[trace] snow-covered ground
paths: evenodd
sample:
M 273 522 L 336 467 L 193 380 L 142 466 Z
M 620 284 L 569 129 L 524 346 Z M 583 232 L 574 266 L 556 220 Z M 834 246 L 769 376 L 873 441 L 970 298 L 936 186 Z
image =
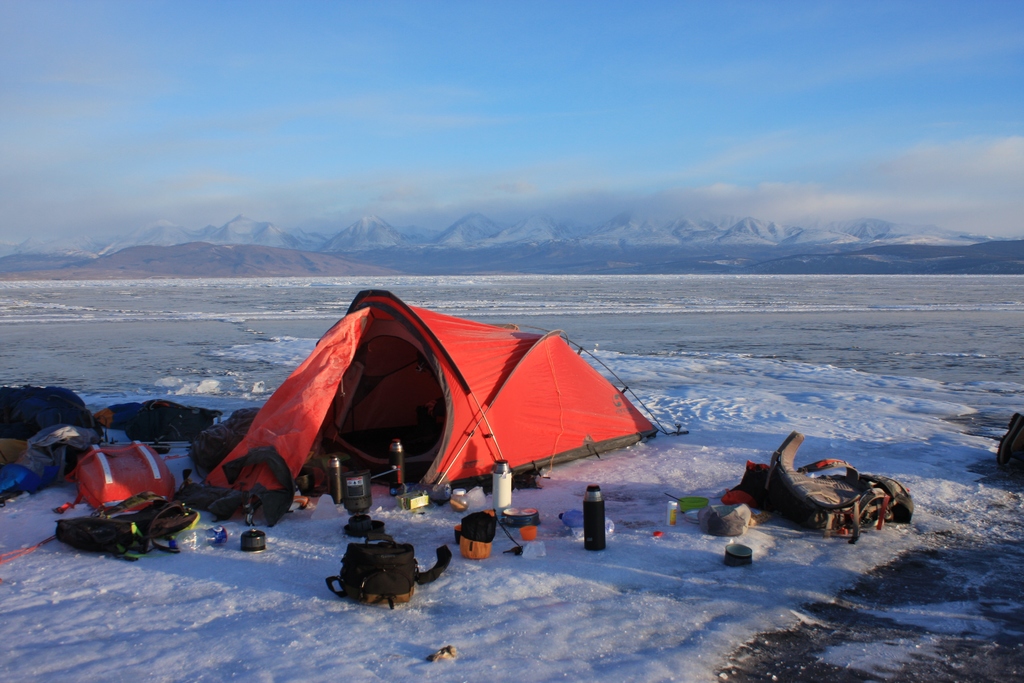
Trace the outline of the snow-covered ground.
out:
M 0 567 L 0 633 L 6 652 L 0 663 L 4 680 L 119 681 L 123 680 L 386 681 L 720 680 L 728 656 L 757 633 L 813 621 L 804 606 L 829 600 L 870 570 L 952 531 L 980 542 L 1018 540 L 1020 529 L 1002 521 L 1020 515 L 1020 495 L 980 481 L 976 466 L 994 461 L 994 440 L 963 433 L 954 418 L 974 412 L 970 405 L 1005 405 L 1006 418 L 1018 408 L 1021 386 L 1010 382 L 948 385 L 934 381 L 736 355 L 689 354 L 649 356 L 600 354 L 668 428 L 680 422 L 690 434 L 659 437 L 620 452 L 556 467 L 538 489 L 514 491 L 514 506 L 538 508 L 543 521 L 530 557 L 502 553 L 514 545 L 499 530 L 490 559 L 472 562 L 456 554 L 447 572 L 393 611 L 337 598 L 327 590 L 324 578 L 338 573 L 347 542 L 342 508 L 295 511 L 267 531 L 268 551 L 254 554 L 239 550 L 242 521 L 230 520 L 228 547 L 198 546 L 173 556 L 155 552 L 134 563 L 74 550 L 55 541 Z M 892 476 L 910 487 L 917 507 L 912 525 L 867 532 L 856 546 L 799 528 L 777 517 L 748 531 L 740 541 L 753 548 L 753 565 L 733 568 L 722 563 L 727 540 L 703 535 L 695 524 L 664 525 L 666 494 L 716 497 L 739 482 L 746 460 L 764 462 L 792 429 L 807 435 L 797 463 L 830 457 L 846 459 L 863 471 Z M 421 565 L 432 565 L 436 546 L 453 543 L 453 528 L 462 515 L 437 506 L 421 514 L 398 511 L 385 489 L 375 487 L 372 513 L 397 540 L 414 544 Z M 75 497 L 67 484 L 18 499 L 0 510 L 0 553 L 28 546 L 52 535 L 57 517 L 50 509 Z M 615 530 L 603 552 L 588 552 L 558 519 L 558 512 L 581 507 L 582 494 L 587 484 L 600 483 Z M 951 633 L 983 638 L 991 634 L 978 602 L 939 603 L 932 611 L 905 615 Z M 902 641 L 873 648 L 869 672 L 896 666 L 922 645 L 910 631 Z M 457 647 L 458 659 L 428 663 L 425 656 L 448 644 Z M 856 664 L 865 655 L 832 648 L 825 656 Z M 167 463 L 179 471 L 188 460 L 176 457 Z

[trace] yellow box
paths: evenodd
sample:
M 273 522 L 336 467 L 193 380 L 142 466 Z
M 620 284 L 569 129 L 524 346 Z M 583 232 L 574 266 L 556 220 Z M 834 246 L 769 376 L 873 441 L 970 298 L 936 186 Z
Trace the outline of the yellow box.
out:
M 428 505 L 430 500 L 427 492 L 409 492 L 397 496 L 398 501 L 402 509 L 407 510 L 414 510 Z

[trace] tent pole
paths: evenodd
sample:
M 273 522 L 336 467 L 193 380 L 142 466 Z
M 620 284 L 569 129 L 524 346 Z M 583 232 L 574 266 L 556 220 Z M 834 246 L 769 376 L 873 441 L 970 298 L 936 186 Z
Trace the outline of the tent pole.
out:
M 487 419 L 486 412 L 475 395 L 471 390 L 467 393 L 472 397 L 478 408 L 479 414 L 473 427 L 469 434 L 456 454 L 452 459 L 449 465 L 442 474 L 442 477 L 446 478 L 450 470 L 458 461 L 473 435 L 480 425 L 481 421 L 485 423 L 491 437 L 500 457 L 496 459 L 491 453 L 492 460 L 505 459 L 493 430 Z

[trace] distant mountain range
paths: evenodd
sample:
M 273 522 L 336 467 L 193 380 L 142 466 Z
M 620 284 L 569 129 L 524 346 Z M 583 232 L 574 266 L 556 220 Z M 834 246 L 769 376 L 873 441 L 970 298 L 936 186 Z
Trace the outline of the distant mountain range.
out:
M 256 245 L 215 245 L 203 242 L 190 242 L 182 245 L 162 246 L 136 246 L 93 258 L 87 257 L 61 256 L 22 258 L 11 256 L 0 259 L 0 279 L 130 279 L 192 277 L 300 277 L 396 274 L 388 268 L 356 262 L 334 254 L 324 254 Z
M 805 227 L 779 224 L 750 217 L 715 221 L 684 218 L 661 222 L 624 213 L 598 225 L 580 226 L 538 214 L 505 226 L 475 212 L 461 218 L 443 231 L 431 234 L 414 227 L 398 229 L 377 216 L 366 216 L 332 235 L 282 229 L 268 222 L 258 222 L 240 215 L 220 227 L 210 225 L 194 232 L 162 220 L 113 240 L 80 240 L 44 243 L 32 241 L 7 246 L 0 268 L 9 277 L 105 277 L 169 277 L 335 275 L 398 273 L 423 274 L 491 273 L 644 273 L 731 272 L 790 273 L 813 272 L 1024 272 L 1013 242 L 944 231 L 932 226 L 907 226 L 873 218 Z
M 993 241 L 964 246 L 904 245 L 879 246 L 852 252 L 790 256 L 759 263 L 749 268 L 749 272 L 776 274 L 1009 274 L 1024 274 L 1024 240 Z

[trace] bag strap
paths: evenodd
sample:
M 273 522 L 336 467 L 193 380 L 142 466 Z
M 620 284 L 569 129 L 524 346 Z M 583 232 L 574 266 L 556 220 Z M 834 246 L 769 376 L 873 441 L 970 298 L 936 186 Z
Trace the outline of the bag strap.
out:
M 343 598 L 348 596 L 343 584 L 340 576 L 330 576 L 325 579 L 328 588 L 336 595 Z M 336 586 L 332 584 L 337 584 L 337 588 Z
M 131 545 L 123 546 L 119 544 L 107 550 L 124 560 L 131 561 L 136 561 L 140 558 L 142 554 L 148 553 L 151 548 L 145 538 L 138 526 L 135 522 L 130 522 L 132 537 Z M 108 518 L 100 518 L 111 522 Z
M 890 497 L 883 489 L 872 487 L 867 490 L 853 502 L 851 511 L 845 515 L 841 512 L 837 513 L 829 513 L 825 536 L 829 536 L 833 525 L 833 521 L 836 514 L 843 515 L 848 524 L 844 521 L 842 526 L 850 529 L 851 535 L 848 544 L 856 544 L 861 535 L 862 525 L 870 526 L 879 520 L 871 520 L 871 514 L 884 515 L 885 508 L 888 504 Z
M 368 544 L 372 541 L 380 541 L 388 543 L 393 546 L 398 545 L 392 536 L 382 531 L 371 531 L 367 533 L 365 540 L 365 544 Z
M 805 438 L 803 434 L 793 431 L 786 438 L 780 446 L 773 453 L 771 457 L 768 471 L 768 475 L 765 482 L 765 491 L 769 489 L 776 470 L 781 467 L 785 469 L 784 459 L 792 468 L 794 462 L 796 453 Z
M 447 545 L 442 545 L 436 549 L 437 560 L 434 566 L 429 570 L 422 573 L 416 572 L 416 581 L 417 585 L 424 585 L 432 582 L 438 578 L 447 568 L 452 558 L 452 554 Z
M 849 472 L 850 470 L 857 471 L 854 467 L 845 461 L 836 459 L 823 459 L 798 468 L 797 471 L 804 474 L 811 474 L 826 470 L 844 468 Z
M 102 506 L 93 513 L 93 516 L 109 518 L 114 515 L 133 509 L 147 503 L 153 503 L 157 501 L 161 501 L 169 503 L 164 497 L 150 491 L 146 491 L 132 496 L 116 504 L 107 506 Z
M 170 501 L 166 506 L 159 510 L 150 521 L 149 526 L 143 537 L 144 547 L 151 547 L 169 553 L 180 553 L 180 549 L 157 542 L 156 538 L 151 534 L 156 521 L 162 517 L 169 516 L 175 514 L 187 517 L 191 512 L 181 503 L 177 501 Z
M 798 473 L 810 476 L 815 473 L 835 469 L 846 468 L 845 479 L 854 489 L 859 487 L 861 480 L 861 475 L 853 466 L 844 461 L 836 459 L 824 459 L 801 467 L 796 470 Z

